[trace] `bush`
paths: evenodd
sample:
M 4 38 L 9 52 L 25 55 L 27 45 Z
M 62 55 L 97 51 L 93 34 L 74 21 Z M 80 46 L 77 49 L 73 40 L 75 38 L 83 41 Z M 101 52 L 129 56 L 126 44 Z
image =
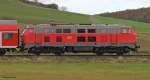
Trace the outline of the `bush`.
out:
M 58 9 L 60 7 L 58 5 L 53 3 L 54 4 L 46 4 L 48 5 L 44 4 L 35 2 L 26 0 L 19 0 L 25 3 L 34 5 L 47 8 Z
M 48 8 L 58 9 L 58 5 L 56 4 L 50 4 L 46 5 Z

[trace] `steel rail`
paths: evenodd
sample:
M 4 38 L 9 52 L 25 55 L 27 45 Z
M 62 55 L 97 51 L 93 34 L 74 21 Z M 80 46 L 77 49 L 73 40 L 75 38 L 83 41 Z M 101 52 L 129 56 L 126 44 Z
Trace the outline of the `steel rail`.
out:
M 80 56 L 83 57 L 91 57 L 89 56 L 94 57 L 120 57 L 118 56 L 127 57 L 138 57 L 142 56 L 140 57 L 144 56 L 147 57 L 145 56 L 150 57 L 150 54 L 145 54 L 147 55 L 143 54 L 131 55 L 100 55 L 102 56 L 94 55 L 79 55 L 81 54 L 77 55 L 73 55 L 75 54 L 69 55 L 54 55 L 50 54 L 50 55 L 47 54 L 43 55 L 45 54 L 39 55 L 34 55 L 30 54 L 30 55 L 17 54 L 15 55 L 6 55 L 0 56 L 1 57 L 31 57 L 29 56 L 34 57 L 34 56 L 36 57 L 40 56 L 38 57 L 47 56 L 61 56 L 59 57 L 63 56 L 61 57 L 65 56 L 68 57 L 66 56 L 71 57 L 79 56 L 80 58 Z

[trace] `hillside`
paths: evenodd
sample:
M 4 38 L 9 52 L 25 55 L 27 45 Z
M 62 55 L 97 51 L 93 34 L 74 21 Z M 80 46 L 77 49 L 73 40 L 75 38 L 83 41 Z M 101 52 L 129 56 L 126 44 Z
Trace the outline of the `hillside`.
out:
M 16 19 L 21 23 L 50 23 L 48 22 L 55 23 L 89 23 L 90 21 L 89 22 L 89 17 L 86 15 L 72 13 L 59 11 L 54 9 L 44 8 L 30 5 L 20 2 L 22 1 L 16 0 L 0 0 L 0 19 Z
M 111 17 L 125 19 L 139 21 L 143 22 L 150 23 L 150 7 L 148 8 L 135 9 L 131 10 L 120 11 L 118 12 L 108 13 L 100 14 L 100 16 Z
M 65 12 L 60 11 L 52 9 L 39 7 L 30 5 L 23 3 L 18 0 L 0 0 L 0 19 L 18 19 L 16 20 L 20 23 L 21 28 L 25 27 L 25 26 L 21 24 L 32 24 L 47 23 L 76 23 L 80 24 L 81 23 L 83 24 L 88 23 L 86 24 L 93 23 L 110 24 L 118 24 L 131 26 L 137 31 L 138 35 L 139 44 L 141 45 L 141 49 L 140 51 L 146 52 L 150 52 L 150 24 L 148 23 L 139 22 L 128 20 L 118 19 L 107 17 L 95 16 L 91 16 L 80 14 Z

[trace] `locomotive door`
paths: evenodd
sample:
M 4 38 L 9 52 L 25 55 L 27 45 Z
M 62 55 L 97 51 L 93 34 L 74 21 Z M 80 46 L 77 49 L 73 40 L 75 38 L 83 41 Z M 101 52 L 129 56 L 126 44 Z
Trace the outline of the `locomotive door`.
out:
M 112 44 L 117 44 L 118 42 L 118 30 L 114 28 L 110 28 L 109 33 L 110 31 L 110 40 Z
M 74 42 L 73 39 L 73 33 L 72 35 L 74 28 L 71 26 L 67 27 L 66 26 L 63 30 L 64 34 L 65 34 L 64 38 L 63 38 L 65 43 L 68 44 L 72 44 Z
M 41 44 L 42 42 L 42 36 L 43 38 L 42 32 L 42 28 L 37 27 L 36 29 L 35 27 L 35 32 L 36 30 L 35 35 L 35 43 L 37 44 Z
M 111 34 L 111 43 L 115 44 L 116 43 L 118 42 L 117 38 L 117 34 Z

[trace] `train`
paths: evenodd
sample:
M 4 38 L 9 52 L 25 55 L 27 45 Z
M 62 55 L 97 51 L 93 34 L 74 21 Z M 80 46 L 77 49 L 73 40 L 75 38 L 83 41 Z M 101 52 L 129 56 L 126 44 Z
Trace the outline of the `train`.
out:
M 5 55 L 6 52 L 11 51 L 15 51 L 18 47 L 20 51 L 27 52 L 28 54 L 32 54 L 39 55 L 43 53 L 50 54 L 61 55 L 65 53 L 84 53 L 91 52 L 96 54 L 97 55 L 104 55 L 105 53 L 110 54 L 124 55 L 132 51 L 137 51 L 140 47 L 137 43 L 137 34 L 133 28 L 128 26 L 116 24 L 66 24 L 39 24 L 32 26 L 24 28 L 22 32 L 20 32 L 19 24 L 18 24 L 16 20 L 0 20 L 0 55 Z

